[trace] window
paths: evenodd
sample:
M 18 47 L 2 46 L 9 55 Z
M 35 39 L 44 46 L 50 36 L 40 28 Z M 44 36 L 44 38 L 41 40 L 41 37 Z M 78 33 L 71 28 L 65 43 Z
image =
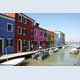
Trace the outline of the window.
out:
M 10 23 L 8 23 L 7 26 L 7 30 L 8 32 L 12 32 L 13 30 L 13 25 Z
M 40 41 L 40 46 L 42 46 L 42 41 Z
M 30 23 L 30 27 L 33 27 L 33 23 L 31 21 Z
M 23 40 L 23 46 L 27 47 L 25 46 L 27 46 L 27 41 L 25 40 Z
M 33 30 L 31 30 L 31 35 L 34 35 Z
M 23 20 L 24 25 L 25 24 L 27 24 L 27 19 L 25 17 Z
M 43 32 L 40 32 L 40 36 L 44 35 L 43 34 Z
M 9 38 L 6 40 L 6 46 L 9 47 L 13 46 L 13 40 Z
M 18 34 L 22 34 L 22 28 L 20 27 L 18 27 Z
M 21 22 L 22 22 L 22 16 L 18 15 L 18 21 Z
M 37 31 L 36 30 L 34 31 L 35 35 L 37 35 Z
M 34 35 L 34 31 L 32 29 L 30 35 L 32 38 Z
M 27 49 L 31 48 L 30 47 L 30 42 L 28 40 L 26 43 Z
M 25 27 L 23 30 L 23 35 L 26 35 L 27 33 L 27 29 Z
M 47 33 L 45 31 L 44 36 L 47 37 Z

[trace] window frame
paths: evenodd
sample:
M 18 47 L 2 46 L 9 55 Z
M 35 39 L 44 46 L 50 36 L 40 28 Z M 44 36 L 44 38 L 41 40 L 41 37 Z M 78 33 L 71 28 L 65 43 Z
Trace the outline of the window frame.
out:
M 33 22 L 30 22 L 30 27 L 33 28 Z
M 34 30 L 34 35 L 37 36 L 37 30 Z
M 13 32 L 13 24 L 11 23 L 7 23 L 7 32 Z M 11 25 L 11 31 L 8 30 L 8 25 Z
M 23 40 L 23 46 L 26 47 L 27 45 L 27 40 Z
M 18 22 L 22 22 L 22 16 L 18 14 Z M 19 17 L 21 17 L 21 20 L 19 20 Z
M 21 35 L 22 35 L 22 31 L 23 33 L 22 28 L 23 27 L 18 27 L 18 34 Z M 21 33 L 19 33 L 19 29 L 21 29 Z
M 24 18 L 23 17 L 23 23 L 26 24 L 27 24 L 27 18 Z M 24 19 L 25 19 L 25 23 L 24 20 Z
M 23 28 L 22 31 L 23 36 L 27 35 L 28 30 L 25 28 Z M 26 29 L 26 33 L 24 32 Z M 25 33 L 25 34 L 24 35 L 24 33 Z
M 8 48 L 13 46 L 14 44 L 13 43 L 13 39 L 11 38 L 7 38 L 6 41 L 6 47 Z M 7 44 L 8 40 L 12 41 L 12 44 L 8 45 L 8 42 Z
M 41 36 L 43 36 L 43 32 L 41 30 L 40 35 Z

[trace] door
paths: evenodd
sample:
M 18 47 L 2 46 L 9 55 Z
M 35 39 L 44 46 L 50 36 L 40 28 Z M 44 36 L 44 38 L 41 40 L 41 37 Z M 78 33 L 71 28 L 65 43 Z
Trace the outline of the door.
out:
M 22 52 L 22 40 L 20 39 L 19 38 L 17 46 L 18 48 L 18 52 Z
M 2 39 L 0 39 L 0 56 L 2 53 Z
M 30 51 L 30 41 L 27 41 L 27 51 Z

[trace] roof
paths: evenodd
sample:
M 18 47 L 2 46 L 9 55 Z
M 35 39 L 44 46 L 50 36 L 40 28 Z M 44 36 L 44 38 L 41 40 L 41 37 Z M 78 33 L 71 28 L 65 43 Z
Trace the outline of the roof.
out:
M 6 18 L 14 21 L 16 20 L 14 18 L 1 13 L 0 12 L 0 17 Z
M 19 13 L 26 17 L 33 22 L 36 21 L 25 14 L 23 13 Z

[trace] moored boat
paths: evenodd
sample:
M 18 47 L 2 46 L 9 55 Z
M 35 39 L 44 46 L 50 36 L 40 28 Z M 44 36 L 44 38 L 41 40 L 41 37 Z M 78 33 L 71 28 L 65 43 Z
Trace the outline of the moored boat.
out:
M 9 60 L 5 62 L 1 63 L 1 65 L 7 65 L 14 66 L 20 63 L 24 60 L 26 59 L 24 58 L 16 58 L 18 59 Z
M 49 55 L 52 55 L 53 53 L 53 49 L 49 49 Z
M 59 48 L 54 48 L 53 52 L 55 52 L 59 51 Z
M 79 53 L 79 50 L 76 48 L 72 48 L 70 52 L 70 53 L 77 54 Z
M 32 59 L 37 59 L 37 58 L 41 53 L 39 50 L 38 52 L 32 55 Z

